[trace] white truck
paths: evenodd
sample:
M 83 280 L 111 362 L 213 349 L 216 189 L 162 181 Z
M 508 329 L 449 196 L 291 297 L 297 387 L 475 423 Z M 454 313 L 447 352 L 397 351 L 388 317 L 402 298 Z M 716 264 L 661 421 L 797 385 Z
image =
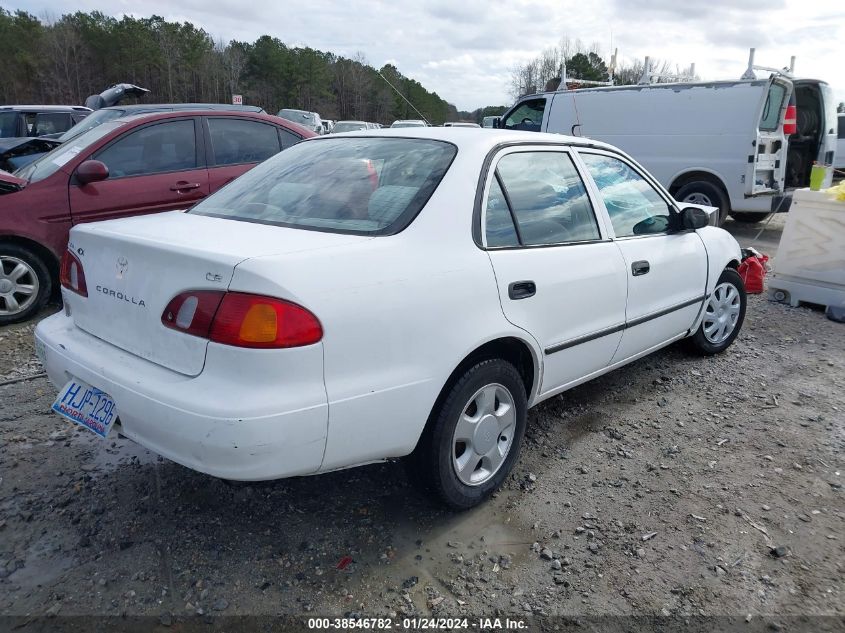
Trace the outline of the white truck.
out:
M 718 207 L 720 225 L 729 214 L 739 222 L 759 222 L 775 211 L 787 211 L 791 200 L 791 189 L 808 186 L 810 169 L 814 160 L 830 166 L 834 161 L 837 133 L 836 113 L 832 90 L 823 81 L 791 78 L 787 73 L 774 72 L 766 79 L 674 83 L 566 89 L 524 96 L 500 118 L 496 127 L 559 133 L 592 138 L 612 144 L 631 154 L 663 184 L 678 201 Z

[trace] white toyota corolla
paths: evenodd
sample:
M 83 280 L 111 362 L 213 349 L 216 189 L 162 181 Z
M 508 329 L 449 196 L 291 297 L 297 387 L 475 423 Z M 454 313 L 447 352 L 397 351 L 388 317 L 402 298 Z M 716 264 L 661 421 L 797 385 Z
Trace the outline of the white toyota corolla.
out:
M 709 225 L 707 209 L 683 208 L 637 163 L 616 148 L 586 139 L 509 131 L 421 128 L 324 137 L 303 142 L 260 165 L 190 210 L 76 226 L 61 271 L 64 311 L 42 321 L 36 331 L 37 348 L 52 382 L 61 389 L 52 409 L 102 435 L 117 431 L 159 454 L 198 471 L 233 480 L 261 480 L 318 473 L 406 455 L 413 474 L 453 507 L 468 508 L 498 488 L 517 459 L 530 406 L 685 337 L 702 354 L 718 353 L 731 345 L 743 322 L 747 298 L 739 275 L 740 249 L 729 233 Z

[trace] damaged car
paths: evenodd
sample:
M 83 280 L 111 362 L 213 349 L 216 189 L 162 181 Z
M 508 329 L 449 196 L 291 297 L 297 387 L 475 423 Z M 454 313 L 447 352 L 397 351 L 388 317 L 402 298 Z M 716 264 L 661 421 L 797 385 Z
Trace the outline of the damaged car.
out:
M 0 170 L 0 325 L 24 320 L 35 314 L 50 298 L 58 282 L 60 257 L 67 244 L 69 229 L 76 224 L 118 217 L 187 208 L 269 157 L 314 133 L 277 117 L 256 113 L 200 109 L 129 116 L 106 122 L 65 143 L 12 174 Z

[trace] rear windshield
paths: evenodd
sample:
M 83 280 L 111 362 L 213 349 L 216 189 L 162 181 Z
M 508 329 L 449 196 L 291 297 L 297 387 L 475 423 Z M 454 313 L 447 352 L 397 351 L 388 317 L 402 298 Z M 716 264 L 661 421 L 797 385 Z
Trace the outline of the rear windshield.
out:
M 278 116 L 287 120 L 304 125 L 314 125 L 316 121 L 314 113 L 304 111 L 288 109 L 282 109 L 278 114 Z
M 261 164 L 191 209 L 189 213 L 274 225 L 315 230 L 366 235 L 397 234 L 413 220 L 432 194 L 448 169 L 457 151 L 451 143 L 426 139 L 356 137 L 341 137 L 300 143 Z

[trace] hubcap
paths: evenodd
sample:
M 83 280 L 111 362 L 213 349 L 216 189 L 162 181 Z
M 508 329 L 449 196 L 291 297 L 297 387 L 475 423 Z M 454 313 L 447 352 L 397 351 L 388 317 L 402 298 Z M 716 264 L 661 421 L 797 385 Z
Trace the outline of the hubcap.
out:
M 507 388 L 500 384 L 490 384 L 480 389 L 469 399 L 460 416 L 453 435 L 452 461 L 454 470 L 460 481 L 467 485 L 476 486 L 484 483 L 494 476 L 504 462 L 512 447 L 516 425 L 516 413 L 513 397 Z
M 22 260 L 15 257 L 0 255 L 0 315 L 9 316 L 16 315 L 30 307 L 35 301 L 38 295 L 39 285 L 37 274 L 31 266 Z
M 738 289 L 731 283 L 721 283 L 716 287 L 707 304 L 703 321 L 703 332 L 706 339 L 714 345 L 722 344 L 732 333 L 736 327 L 740 313 L 741 301 Z
M 694 192 L 689 194 L 684 198 L 683 202 L 687 202 L 692 204 L 708 206 L 714 206 L 708 196 L 702 193 L 698 192 Z

